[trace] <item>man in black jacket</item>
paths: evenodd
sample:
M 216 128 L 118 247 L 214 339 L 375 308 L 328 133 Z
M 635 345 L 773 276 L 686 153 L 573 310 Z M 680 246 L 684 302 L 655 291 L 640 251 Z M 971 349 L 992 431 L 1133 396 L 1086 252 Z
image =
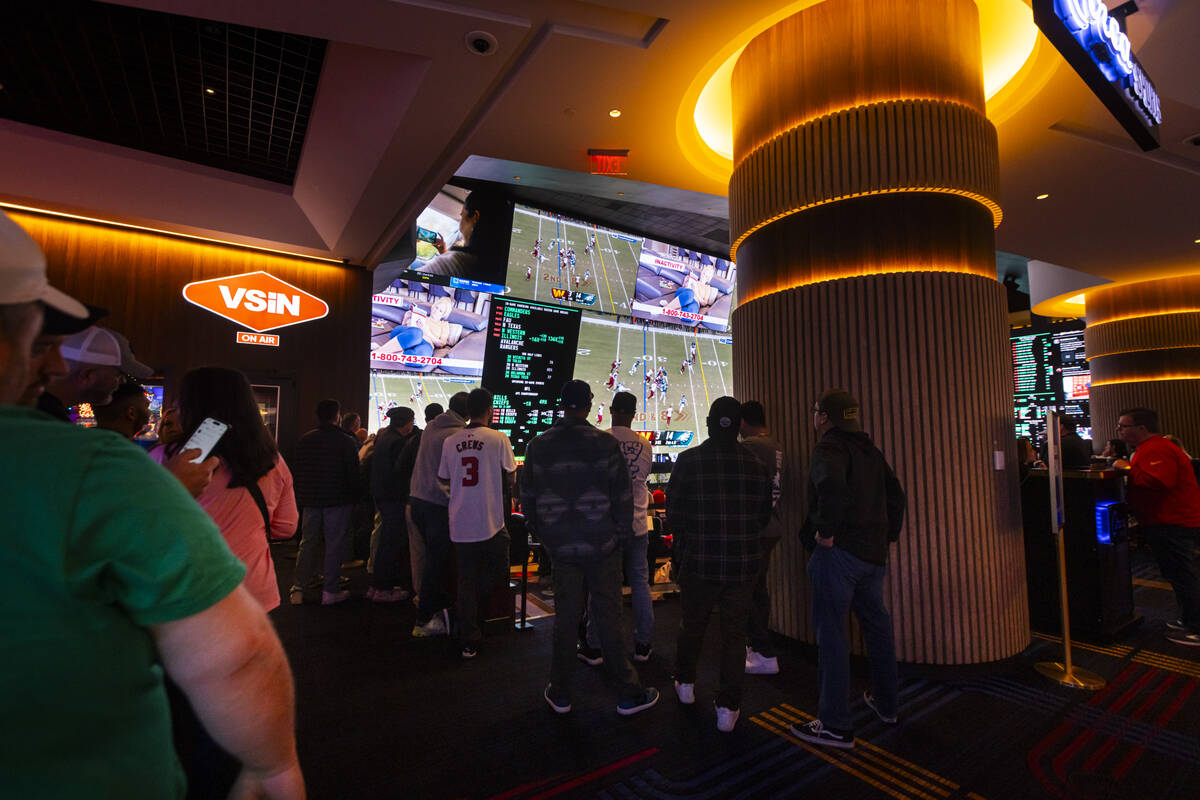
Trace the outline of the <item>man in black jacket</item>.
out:
M 371 458 L 370 477 L 371 492 L 381 518 L 377 549 L 371 583 L 366 597 L 376 602 L 399 602 L 411 596 L 410 570 L 408 560 L 408 536 L 405 512 L 408 496 L 408 477 L 399 475 L 401 453 L 416 435 L 414 428 L 415 414 L 410 407 L 393 407 L 387 411 L 389 426 L 378 433 Z
M 872 689 L 863 694 L 865 703 L 887 724 L 898 721 L 898 682 L 891 616 L 884 603 L 882 587 L 890 541 L 894 541 L 902 525 L 905 501 L 903 490 L 881 452 L 859 428 L 857 401 L 847 392 L 837 389 L 824 392 L 813 407 L 813 424 L 819 439 L 812 455 L 808 493 L 809 515 L 801 535 L 806 547 L 812 549 L 807 569 L 812 591 L 813 617 L 819 651 L 819 675 L 820 689 L 818 718 L 809 723 L 790 726 L 794 736 L 813 744 L 852 749 L 854 741 L 849 704 L 849 655 L 846 616 L 852 608 L 864 633 L 869 656 Z
M 301 523 L 302 537 L 289 599 L 294 606 L 303 603 L 303 589 L 316 578 L 320 546 L 325 544 L 322 604 L 329 606 L 349 598 L 349 590 L 339 590 L 340 569 L 345 553 L 346 538 L 354 505 L 361 495 L 361 480 L 357 439 L 340 427 L 340 403 L 334 399 L 326 399 L 317 404 L 318 427 L 300 437 L 291 466 L 297 504 L 302 508 Z

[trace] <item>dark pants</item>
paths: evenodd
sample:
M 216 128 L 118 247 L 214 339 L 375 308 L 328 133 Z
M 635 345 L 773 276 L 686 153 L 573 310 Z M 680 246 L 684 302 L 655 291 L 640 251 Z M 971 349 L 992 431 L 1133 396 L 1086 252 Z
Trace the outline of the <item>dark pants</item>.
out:
M 715 582 L 689 576 L 686 570 L 679 576 L 681 616 L 674 678 L 681 683 L 695 683 L 699 657 L 709 619 L 714 608 L 720 611 L 720 677 L 716 702 L 718 706 L 733 710 L 739 709 L 745 674 L 745 647 L 747 626 L 754 584 L 754 579 L 740 582 Z
M 499 583 L 506 580 L 508 573 L 510 538 L 506 530 L 502 529 L 489 539 L 481 542 L 457 542 L 453 545 L 458 568 L 458 586 L 455 611 L 458 627 L 458 639 L 465 644 L 478 643 L 482 638 L 480 623 L 480 607 L 486 607 L 492 589 Z
M 871 688 L 879 713 L 883 716 L 895 716 L 898 711 L 898 678 L 891 616 L 884 603 L 882 585 L 887 568 L 866 562 L 837 547 L 818 546 L 809 559 L 807 570 L 812 590 L 813 619 L 818 643 L 819 717 L 824 726 L 841 733 L 852 733 L 852 725 L 848 697 L 850 680 L 847 614 L 852 609 L 863 631 L 868 652 L 871 678 Z
M 776 653 L 769 633 L 770 598 L 767 580 L 767 573 L 771 554 L 779 542 L 779 538 L 764 538 L 761 543 L 762 551 L 759 574 L 755 583 L 751 600 L 751 609 L 747 624 L 749 644 L 754 651 L 765 657 L 775 657 Z
M 301 513 L 301 527 L 302 537 L 300 542 L 292 589 L 304 589 L 316 578 L 318 563 L 318 555 L 324 543 L 324 568 L 323 591 L 333 593 L 338 591 L 341 565 L 346 555 L 346 540 L 353 509 L 352 505 L 329 507 L 304 507 Z
M 449 594 L 449 572 L 452 553 L 449 530 L 448 507 L 411 497 L 409 502 L 414 523 L 417 527 L 425 545 L 425 560 L 421 583 L 422 587 L 416 621 L 418 625 L 424 625 L 437 613 L 451 605 Z
M 1200 529 L 1177 526 L 1141 526 L 1142 535 L 1149 545 L 1163 576 L 1172 585 L 1183 623 L 1189 632 L 1200 633 L 1200 566 L 1197 562 L 1195 551 L 1197 541 L 1200 536 Z
M 629 654 L 629 648 L 621 621 L 621 584 L 622 580 L 621 551 L 618 549 L 598 561 L 582 563 L 569 562 L 556 559 L 554 565 L 555 612 L 552 649 L 551 683 L 555 696 L 569 700 L 571 679 L 577 663 L 576 644 L 580 637 L 579 624 L 585 597 L 590 592 L 590 615 L 599 635 L 605 666 L 611 677 L 618 682 L 621 700 L 638 698 L 643 690 Z
M 409 558 L 407 520 L 405 514 L 406 503 L 402 501 L 377 501 L 376 505 L 381 516 L 381 522 L 371 586 L 378 590 L 387 591 L 398 585 L 411 592 L 411 572 L 409 566 Z

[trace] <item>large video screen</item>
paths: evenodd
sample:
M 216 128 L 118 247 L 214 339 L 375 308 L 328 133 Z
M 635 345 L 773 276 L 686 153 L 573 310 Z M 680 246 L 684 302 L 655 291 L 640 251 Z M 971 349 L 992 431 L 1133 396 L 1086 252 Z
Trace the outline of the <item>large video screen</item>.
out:
M 509 288 L 512 293 L 535 300 L 571 305 L 587 310 L 627 316 L 631 315 L 642 241 L 640 237 L 518 204 L 514 209 L 507 278 Z
M 736 266 L 729 260 L 645 238 L 640 253 L 632 315 L 637 318 L 723 332 L 728 330 L 734 297 Z
M 386 414 L 391 407 L 406 406 L 413 410 L 419 427 L 424 427 L 424 409 L 431 403 L 439 403 L 445 411 L 448 407 L 450 396 L 458 392 L 471 390 L 480 386 L 479 378 L 460 377 L 432 374 L 404 373 L 372 369 L 370 373 L 370 407 L 363 417 L 363 423 L 370 433 L 388 425 Z M 345 413 L 358 409 L 344 409 Z
M 386 262 L 378 267 L 376 275 L 396 276 L 372 297 L 371 346 L 371 369 L 475 377 L 482 375 L 485 332 L 492 294 L 503 292 L 512 215 L 511 202 L 486 190 L 471 191 L 446 185 L 418 217 L 416 224 L 416 257 L 405 262 Z
M 1079 435 L 1085 439 L 1091 438 L 1090 401 L 1090 371 L 1086 359 L 1083 321 L 1069 321 L 1057 323 L 1045 323 L 1013 329 L 1010 334 L 1013 362 L 1014 390 L 1014 412 L 1016 435 L 1030 439 L 1039 452 L 1045 441 L 1045 415 L 1048 410 L 1056 410 L 1074 417 Z
M 628 391 L 640 399 L 632 428 L 645 432 L 659 454 L 674 455 L 707 439 L 705 419 L 710 402 L 720 396 L 733 394 L 732 341 L 729 337 L 700 331 L 623 322 L 596 316 L 584 315 L 581 323 L 574 377 L 589 382 L 594 396 L 591 422 L 604 429 L 611 426 L 609 407 L 617 391 Z

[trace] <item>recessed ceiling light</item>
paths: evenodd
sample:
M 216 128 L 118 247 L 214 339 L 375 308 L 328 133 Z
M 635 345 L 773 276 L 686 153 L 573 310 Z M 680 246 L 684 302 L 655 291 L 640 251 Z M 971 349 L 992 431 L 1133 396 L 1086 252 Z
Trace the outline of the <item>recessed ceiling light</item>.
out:
M 624 192 L 617 192 L 618 197 L 619 196 L 623 196 L 624 194 Z
M 609 116 L 613 118 L 617 118 L 621 116 L 622 112 L 618 109 L 614 108 L 609 111 Z
M 1044 193 L 1037 195 L 1035 199 L 1040 200 L 1046 199 L 1050 196 L 1049 195 L 1045 193 Z
M 210 95 L 215 94 L 215 90 L 211 88 L 207 88 L 206 87 L 205 92 Z

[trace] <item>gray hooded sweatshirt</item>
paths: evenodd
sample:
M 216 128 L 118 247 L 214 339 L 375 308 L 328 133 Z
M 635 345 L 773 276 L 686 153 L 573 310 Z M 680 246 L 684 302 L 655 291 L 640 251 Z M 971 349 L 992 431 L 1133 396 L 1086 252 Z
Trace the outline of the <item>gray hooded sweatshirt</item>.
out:
M 466 421 L 452 411 L 446 411 L 433 419 L 423 432 L 410 483 L 410 497 L 419 499 L 442 506 L 448 506 L 449 500 L 448 492 L 439 484 L 437 477 L 441 456 L 442 447 L 445 440 L 465 427 Z

